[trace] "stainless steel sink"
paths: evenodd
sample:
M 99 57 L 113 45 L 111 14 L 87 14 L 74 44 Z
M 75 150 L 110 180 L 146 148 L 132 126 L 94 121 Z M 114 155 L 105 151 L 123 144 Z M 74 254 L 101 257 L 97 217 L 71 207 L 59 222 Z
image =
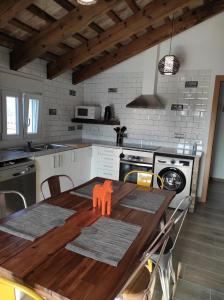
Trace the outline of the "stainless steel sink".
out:
M 11 149 L 11 150 L 16 151 L 31 152 L 35 152 L 51 150 L 62 149 L 67 147 L 66 145 L 56 144 L 40 144 L 42 145 L 37 145 L 32 147 L 28 147 L 26 146 L 18 148 Z
M 40 149 L 45 150 L 60 149 L 67 148 L 67 147 L 66 145 L 56 144 L 44 144 L 42 145 L 38 145 L 38 148 L 42 148 Z
M 38 147 L 39 148 L 34 147 L 28 148 L 29 147 L 25 147 L 21 148 L 12 149 L 13 151 L 17 151 L 30 152 L 34 152 L 43 151 L 43 149 Z

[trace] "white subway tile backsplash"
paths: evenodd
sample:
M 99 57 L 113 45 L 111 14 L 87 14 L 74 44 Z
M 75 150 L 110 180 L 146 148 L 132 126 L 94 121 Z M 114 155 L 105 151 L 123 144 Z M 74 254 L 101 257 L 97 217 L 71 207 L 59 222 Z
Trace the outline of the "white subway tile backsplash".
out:
M 83 87 L 84 103 L 93 104 L 101 104 L 103 109 L 108 104 L 113 105 L 115 110 L 115 116 L 119 118 L 121 122 L 121 127 L 125 125 L 128 129 L 128 137 L 127 142 L 141 140 L 147 144 L 151 143 L 157 145 L 171 146 L 183 145 L 187 144 L 189 148 L 196 142 L 203 147 L 206 140 L 204 128 L 206 124 L 208 98 L 210 90 L 211 70 L 182 70 L 175 76 L 158 76 L 157 93 L 165 105 L 165 109 L 160 110 L 138 109 L 130 109 L 126 108 L 126 104 L 142 93 L 143 73 L 103 73 L 84 82 Z M 83 133 L 83 138 L 93 138 L 96 136 L 105 139 L 115 139 L 115 134 L 112 126 L 100 126 L 94 125 L 92 126 L 84 126 Z M 183 111 L 171 111 L 171 103 L 184 104 Z M 198 88 L 185 88 L 185 81 L 192 81 L 198 81 Z M 108 93 L 108 87 L 118 88 L 118 93 Z M 181 134 L 175 138 L 175 132 Z

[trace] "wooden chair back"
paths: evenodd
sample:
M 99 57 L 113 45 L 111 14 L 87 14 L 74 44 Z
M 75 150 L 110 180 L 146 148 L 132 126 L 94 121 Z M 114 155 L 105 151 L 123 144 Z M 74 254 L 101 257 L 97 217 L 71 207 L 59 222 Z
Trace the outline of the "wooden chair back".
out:
M 67 175 L 62 174 L 60 175 L 55 175 L 48 178 L 44 180 L 41 184 L 41 192 L 43 196 L 44 199 L 48 198 L 44 196 L 46 196 L 44 193 L 44 185 L 47 184 L 48 184 L 49 189 L 50 193 L 51 198 L 52 197 L 60 195 L 62 191 L 61 190 L 60 178 L 66 178 L 71 184 L 71 188 L 74 188 L 74 184 L 72 178 Z
M 44 299 L 31 289 L 20 284 L 14 282 L 10 280 L 2 278 L 0 278 L 0 299 L 3 300 L 16 300 L 16 290 L 18 290 L 20 291 L 31 298 L 35 300 L 44 300 Z

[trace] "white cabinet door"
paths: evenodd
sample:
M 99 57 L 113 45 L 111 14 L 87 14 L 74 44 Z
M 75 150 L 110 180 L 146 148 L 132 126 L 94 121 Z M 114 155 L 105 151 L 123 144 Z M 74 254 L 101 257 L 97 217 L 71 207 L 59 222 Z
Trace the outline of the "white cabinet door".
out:
M 93 146 L 92 153 L 91 175 L 91 178 L 97 177 L 101 177 L 109 179 L 118 180 L 119 180 L 119 170 L 120 158 L 121 149 L 117 148 L 112 148 L 100 146 Z
M 46 179 L 49 177 L 54 175 L 54 160 L 53 155 L 42 155 L 44 156 L 35 157 L 36 175 L 36 196 L 37 202 L 38 202 L 44 199 L 43 198 L 41 191 L 41 183 Z M 44 191 L 47 196 L 50 196 L 49 189 L 47 189 Z
M 71 164 L 70 175 L 73 179 L 75 186 L 77 186 L 84 183 L 90 179 L 91 175 L 91 160 L 92 152 L 91 147 L 86 147 L 82 148 L 76 149 L 72 151 L 72 160 Z
M 60 174 L 70 175 L 69 173 L 69 169 L 71 162 L 71 151 L 63 151 L 65 152 L 54 153 L 56 154 L 45 155 L 37 157 L 35 157 L 36 173 L 36 191 L 37 201 L 39 201 L 43 200 L 43 198 L 40 187 L 42 182 L 49 177 L 56 175 L 62 175 Z M 68 179 L 61 179 L 60 182 L 61 186 L 61 190 L 64 191 L 69 189 L 73 187 L 72 186 Z M 48 187 L 46 184 L 44 187 L 44 192 L 45 198 L 50 196 L 50 192 Z
M 71 177 L 70 174 L 72 156 L 72 152 L 70 149 L 69 151 L 65 151 L 54 154 L 53 158 L 54 168 L 54 175 L 66 175 Z M 61 191 L 63 192 L 72 188 L 73 187 L 72 184 L 69 179 L 65 177 L 61 177 L 60 180 Z

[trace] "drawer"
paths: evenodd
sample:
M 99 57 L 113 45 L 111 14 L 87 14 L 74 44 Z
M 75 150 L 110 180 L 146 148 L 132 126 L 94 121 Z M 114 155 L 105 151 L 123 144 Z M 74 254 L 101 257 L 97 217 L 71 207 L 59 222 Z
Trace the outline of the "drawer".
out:
M 98 168 L 96 171 L 97 176 L 96 174 L 96 176 L 110 179 L 117 180 L 119 179 L 119 171 L 117 170 L 110 170 L 102 169 Z

